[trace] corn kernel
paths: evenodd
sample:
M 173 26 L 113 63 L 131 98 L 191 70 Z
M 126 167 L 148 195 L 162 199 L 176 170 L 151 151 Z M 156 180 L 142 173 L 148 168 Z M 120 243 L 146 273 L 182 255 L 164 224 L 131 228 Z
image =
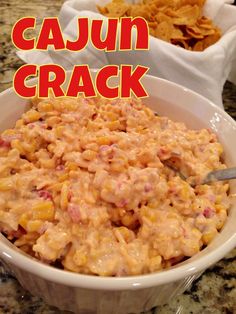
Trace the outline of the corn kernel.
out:
M 29 221 L 29 215 L 26 213 L 25 213 L 21 215 L 19 220 L 18 222 L 20 226 L 22 226 L 26 231 L 27 229 L 27 225 Z
M 66 168 L 71 171 L 71 170 L 75 170 L 74 171 L 78 169 L 78 165 L 74 162 L 67 162 L 66 164 Z
M 222 202 L 222 196 L 218 196 L 220 195 L 216 196 L 216 201 L 214 201 L 218 204 Z
M 126 242 L 130 242 L 128 241 L 132 240 L 133 236 L 133 232 L 127 228 L 125 227 L 121 227 L 117 228 L 118 233 L 119 232 Z
M 45 202 L 40 202 L 32 207 L 33 214 L 33 218 L 36 219 L 48 220 L 52 220 L 54 217 L 54 207 L 52 202 L 50 201 L 43 201 Z
M 119 211 L 115 208 L 116 209 L 112 209 L 110 213 L 110 217 L 112 222 L 119 222 L 120 218 Z
M 16 121 L 15 126 L 17 128 L 19 128 L 23 126 L 24 124 L 24 123 L 23 119 L 20 119 Z
M 228 209 L 224 208 L 223 209 L 222 208 L 218 214 L 218 222 L 216 227 L 217 229 L 221 229 L 222 228 L 224 224 L 226 219 L 227 219 L 227 210 Z
M 152 213 L 150 213 L 148 218 L 150 218 L 148 219 L 152 222 L 156 222 L 156 216 Z
M 104 192 L 109 192 L 113 190 L 112 185 L 110 181 L 106 181 L 105 183 L 104 181 L 103 188 Z
M 120 213 L 118 214 L 122 217 L 126 214 L 126 210 L 125 209 L 121 207 L 117 207 L 117 209 L 116 210 Z
M 110 166 L 111 171 L 118 172 L 124 172 L 125 168 L 124 164 L 116 163 L 111 163 Z
M 3 138 L 5 136 L 11 136 L 17 134 L 16 130 L 12 129 L 8 129 L 2 132 L 2 134 Z
M 138 132 L 141 134 L 145 134 L 149 132 L 149 130 L 147 129 L 143 129 Z
M 38 237 L 38 233 L 34 232 L 30 232 L 30 233 L 25 234 L 15 241 L 14 244 L 19 247 L 19 246 L 21 247 L 23 245 L 30 245 L 30 246 L 34 245 Z
M 101 136 L 103 137 L 98 137 L 97 139 L 97 143 L 100 145 L 110 145 L 111 143 L 110 138 L 105 136 Z
M 225 210 L 225 207 L 222 205 L 215 205 L 215 209 L 217 213 L 221 211 L 221 210 Z
M 189 190 L 187 185 L 184 185 L 181 191 L 181 197 L 184 199 L 188 199 L 189 197 Z
M 153 158 L 150 152 L 146 151 L 141 152 L 138 156 L 138 160 L 139 158 L 140 162 L 144 163 L 144 164 L 149 162 L 152 161 Z
M 58 179 L 59 182 L 62 182 L 68 179 L 69 178 L 69 174 L 67 173 L 64 174 L 59 176 Z
M 227 182 L 225 185 L 224 183 L 223 190 L 225 192 L 227 192 L 229 189 L 229 184 Z
M 50 143 L 52 144 L 49 144 L 47 148 L 49 152 L 54 152 L 56 145 L 54 143 Z
M 145 126 L 137 126 L 136 128 L 136 132 L 141 133 L 143 133 L 144 127 Z
M 73 259 L 76 265 L 81 266 L 85 265 L 87 261 L 87 259 L 86 255 L 82 252 L 80 251 L 82 250 L 76 250 L 75 254 L 74 255 Z
M 121 219 L 122 224 L 127 227 L 131 226 L 135 221 L 136 220 L 134 216 L 132 214 L 128 213 L 126 213 Z
M 100 125 L 96 122 L 89 120 L 87 126 L 88 131 L 92 131 L 96 130 L 100 128 Z
M 52 159 L 40 159 L 40 163 L 43 168 L 51 169 L 55 168 L 55 161 Z
M 46 122 L 48 126 L 53 127 L 61 122 L 61 119 L 60 118 L 56 116 L 52 116 L 52 117 L 46 119 Z
M 107 112 L 106 114 L 108 118 L 112 121 L 116 121 L 118 119 L 118 115 L 112 112 Z
M 218 148 L 217 146 L 218 150 L 217 148 L 219 154 L 220 156 L 223 152 L 223 148 L 221 144 L 219 142 L 218 144 Z
M 56 129 L 56 133 L 57 137 L 59 137 L 63 136 L 63 132 L 65 131 L 65 127 L 63 126 L 58 126 Z
M 82 153 L 82 157 L 86 160 L 90 161 L 96 158 L 97 154 L 95 151 L 90 150 L 86 150 Z
M 43 223 L 41 220 L 32 220 L 34 221 L 29 221 L 26 228 L 28 232 L 35 232 L 40 231 L 38 230 L 42 227 Z
M 38 107 L 39 112 L 49 112 L 53 110 L 54 109 L 52 104 L 44 102 L 40 102 L 37 107 Z
M 153 210 L 146 207 L 144 207 L 142 211 L 143 212 L 143 216 L 145 216 L 152 222 L 156 222 L 156 216 Z
M 121 121 L 117 120 L 115 121 L 114 121 L 106 123 L 106 125 L 111 131 L 116 130 L 120 127 L 120 122 Z
M 92 142 L 90 143 L 88 143 L 85 147 L 86 149 L 91 150 L 95 152 L 97 152 L 99 148 L 100 147 L 96 144 L 98 143 Z
M 148 108 L 146 107 L 143 109 L 147 116 L 149 117 L 153 117 L 154 116 L 153 112 Z
M 15 139 L 11 141 L 11 147 L 16 149 L 18 150 L 20 154 L 24 155 L 25 153 L 25 152 L 20 141 L 17 139 Z
M 8 191 L 14 188 L 12 187 L 14 186 L 12 180 L 9 178 L 1 178 L 0 181 L 0 191 Z
M 76 111 L 77 107 L 78 109 L 78 104 L 77 103 L 67 102 L 68 103 L 64 103 L 64 109 L 68 110 L 69 111 Z
M 28 161 L 33 162 L 37 160 L 37 159 L 34 153 L 26 153 L 25 155 Z
M 217 231 L 216 230 L 212 230 L 210 231 L 209 231 L 203 234 L 202 238 L 203 244 L 207 244 L 206 245 L 210 243 L 216 235 Z
M 63 111 L 64 107 L 63 101 L 62 103 L 60 100 L 55 100 L 57 101 L 54 101 L 53 105 L 55 110 L 59 111 L 59 112 Z
M 34 142 L 32 141 L 30 144 L 26 142 L 21 143 L 22 146 L 24 151 L 30 153 L 34 153 L 36 149 L 36 146 Z
M 161 269 L 162 267 L 162 263 L 161 265 L 162 260 L 161 256 L 157 255 L 159 256 L 157 256 L 150 258 L 150 264 L 149 262 L 150 271 L 153 272 Z
M 87 192 L 85 192 L 84 195 L 84 201 L 88 204 L 95 204 L 96 202 L 96 201 L 92 194 Z
M 41 118 L 41 114 L 37 111 L 33 109 L 30 110 L 23 115 L 24 122 L 25 120 L 28 123 L 34 122 L 39 120 Z

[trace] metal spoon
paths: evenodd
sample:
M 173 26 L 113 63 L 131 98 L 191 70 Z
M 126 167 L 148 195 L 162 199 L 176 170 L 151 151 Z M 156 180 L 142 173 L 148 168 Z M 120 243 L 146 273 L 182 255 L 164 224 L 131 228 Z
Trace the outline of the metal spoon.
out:
M 206 177 L 202 180 L 202 184 L 206 184 L 217 181 L 223 181 L 227 180 L 236 179 L 236 167 L 231 168 L 225 169 L 213 171 L 208 173 Z
M 190 183 L 191 186 L 194 187 L 197 185 L 207 184 L 218 181 L 225 181 L 233 179 L 236 179 L 236 167 L 232 167 L 234 168 L 230 168 L 212 171 L 207 174 L 200 182 L 194 182 L 194 180 L 193 179 Z M 187 181 L 188 178 L 175 168 L 169 165 L 166 165 L 173 170 L 179 175 L 182 180 Z

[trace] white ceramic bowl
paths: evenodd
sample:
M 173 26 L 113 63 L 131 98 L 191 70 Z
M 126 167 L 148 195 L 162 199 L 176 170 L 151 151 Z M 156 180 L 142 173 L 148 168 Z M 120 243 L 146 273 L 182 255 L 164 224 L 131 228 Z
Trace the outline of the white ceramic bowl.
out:
M 4 263 L 13 273 L 22 285 L 33 294 L 40 296 L 47 302 L 60 308 L 83 314 L 96 313 L 108 314 L 113 313 L 137 313 L 148 310 L 153 307 L 167 302 L 174 296 L 181 293 L 207 268 L 223 257 L 236 246 L 236 231 L 235 227 L 236 215 L 236 202 L 234 201 L 226 223 L 221 232 L 208 247 L 193 257 L 168 270 L 146 275 L 120 278 L 107 278 L 77 274 L 57 269 L 46 265 L 24 254 L 7 240 L 4 236 L 0 235 L 0 256 Z M 198 128 L 207 127 L 212 129 L 218 136 L 225 149 L 225 160 L 228 166 L 236 166 L 236 123 L 229 115 L 206 99 L 189 90 L 170 82 L 147 75 L 143 80 L 144 85 L 150 96 L 145 101 L 151 108 L 161 115 L 165 115 L 174 120 L 185 122 L 189 128 Z M 22 113 L 27 105 L 27 101 L 17 96 L 11 88 L 0 94 L 0 131 L 12 126 Z M 231 192 L 236 193 L 236 181 L 231 181 Z M 116 84 L 115 78 L 112 83 Z

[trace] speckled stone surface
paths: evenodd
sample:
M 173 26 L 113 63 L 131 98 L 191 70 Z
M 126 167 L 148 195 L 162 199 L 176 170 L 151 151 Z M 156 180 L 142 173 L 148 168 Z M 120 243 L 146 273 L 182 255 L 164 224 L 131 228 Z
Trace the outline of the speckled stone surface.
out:
M 213 267 L 209 269 L 194 283 L 190 289 L 180 296 L 176 297 L 167 305 L 152 310 L 149 314 L 208 314 L 212 313 L 217 314 L 236 314 L 236 249 L 219 262 Z M 39 24 L 41 18 L 47 16 L 56 16 L 62 4 L 62 0 L 0 0 L 0 92 L 12 85 L 12 78 L 15 71 L 22 63 L 15 54 L 15 49 L 12 44 L 10 36 L 12 27 L 16 20 L 24 16 L 36 16 Z M 6 272 L 4 268 L 0 264 L 0 314 L 4 313 L 15 314 L 64 314 L 68 313 L 49 306 L 37 297 L 33 296 L 22 288 L 17 281 Z M 225 108 L 230 115 L 236 119 L 236 86 L 227 82 L 224 89 L 224 102 Z

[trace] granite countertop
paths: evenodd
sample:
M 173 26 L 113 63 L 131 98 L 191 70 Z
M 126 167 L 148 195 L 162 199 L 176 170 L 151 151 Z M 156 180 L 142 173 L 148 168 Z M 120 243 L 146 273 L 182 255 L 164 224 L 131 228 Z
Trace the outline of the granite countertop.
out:
M 167 305 L 154 309 L 149 313 L 168 314 L 172 314 L 176 313 L 181 314 L 206 314 L 210 313 L 219 314 L 232 314 L 236 313 L 236 249 L 214 266 L 207 270 L 198 280 L 194 282 L 191 288 L 183 294 L 175 298 Z M 24 16 L 36 16 L 39 20 L 43 17 L 48 16 L 57 16 L 63 1 L 59 0 L 0 0 L 0 92 L 12 85 L 12 78 L 16 69 L 24 63 L 15 55 L 15 49 L 12 44 L 10 36 L 12 27 L 16 20 Z M 39 298 L 33 296 L 22 288 L 17 281 L 17 280 L 7 273 L 1 265 L 0 267 L 0 313 L 21 314 L 38 314 L 69 313 L 57 309 L 46 304 Z M 224 103 L 226 111 L 236 120 L 236 86 L 227 82 L 224 89 Z

